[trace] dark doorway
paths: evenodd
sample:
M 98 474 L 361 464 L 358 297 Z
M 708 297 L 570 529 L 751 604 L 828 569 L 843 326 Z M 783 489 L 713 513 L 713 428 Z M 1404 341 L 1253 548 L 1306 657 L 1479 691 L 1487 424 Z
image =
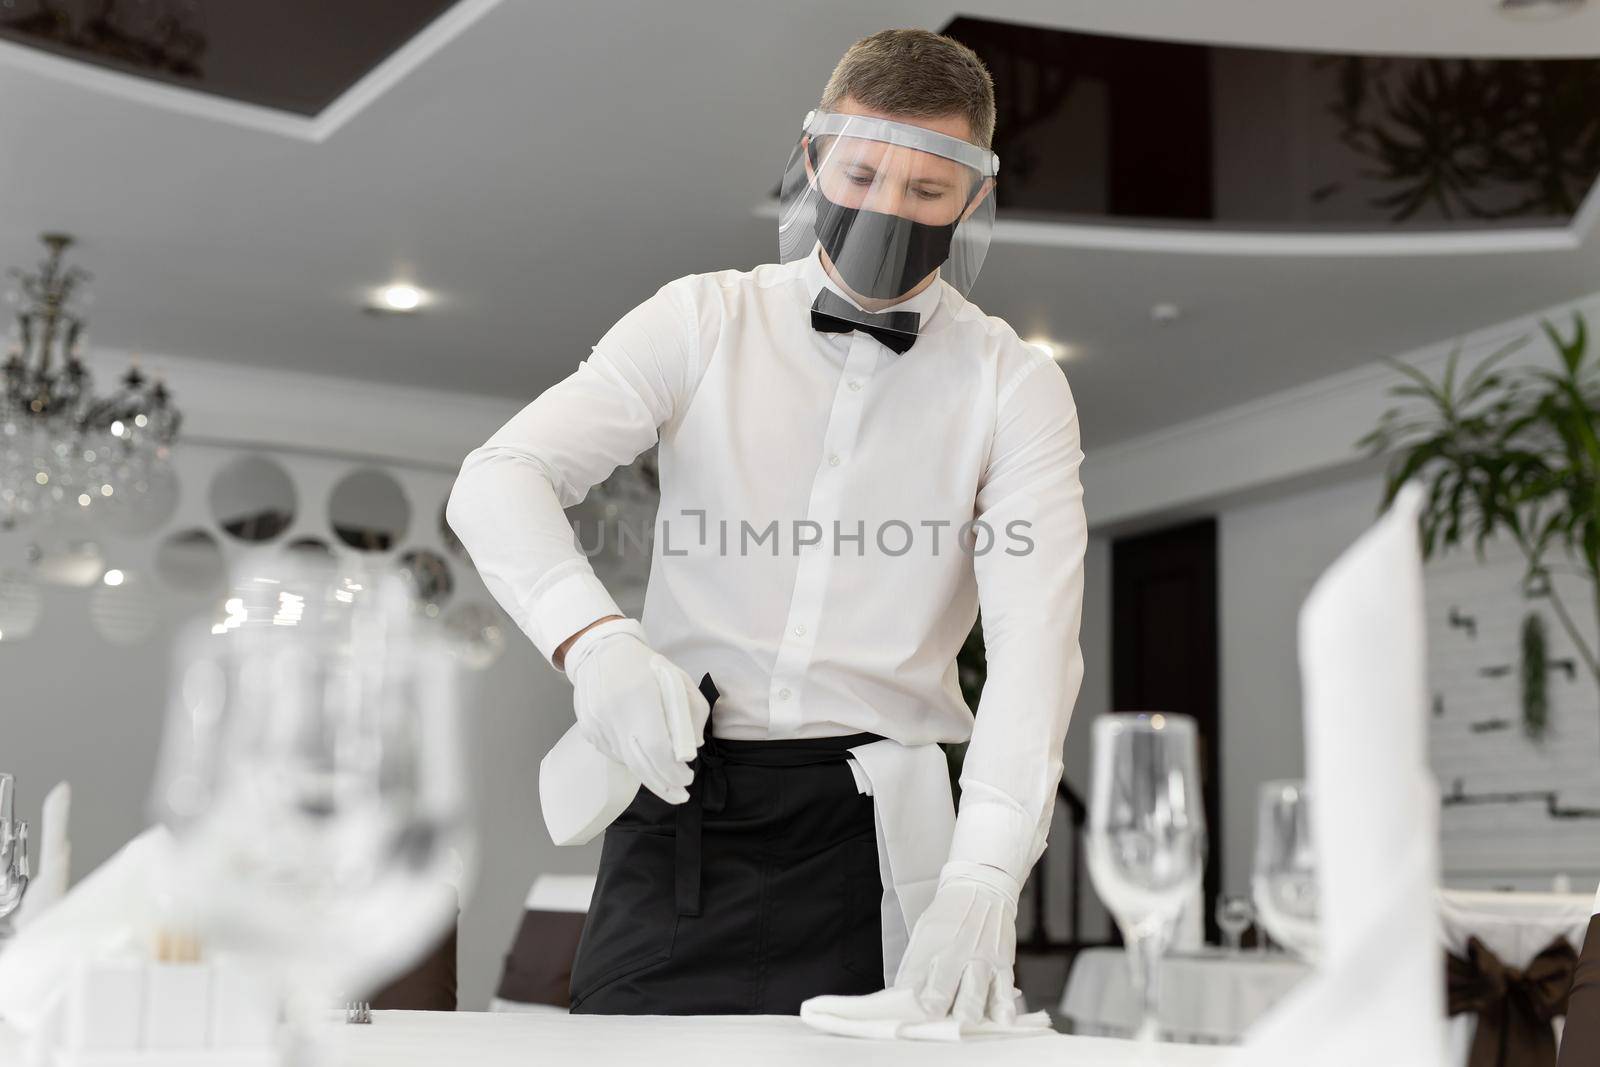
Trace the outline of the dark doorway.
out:
M 1220 746 L 1217 551 L 1215 518 L 1208 518 L 1113 541 L 1112 550 L 1112 707 L 1120 711 L 1159 711 L 1193 716 L 1198 728 L 1203 795 L 1209 844 L 1204 880 L 1206 938 L 1214 942 L 1218 935 L 1214 914 L 1220 883 L 1222 842 L 1220 811 L 1219 754 Z

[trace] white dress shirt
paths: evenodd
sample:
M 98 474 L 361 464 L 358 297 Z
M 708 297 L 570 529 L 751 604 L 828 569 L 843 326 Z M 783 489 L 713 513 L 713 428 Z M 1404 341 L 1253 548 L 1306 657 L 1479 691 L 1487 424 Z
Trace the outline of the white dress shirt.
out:
M 448 520 L 494 596 L 549 660 L 563 641 L 601 616 L 621 613 L 592 570 L 562 509 L 659 441 L 660 501 L 642 622 L 654 648 L 696 678 L 709 671 L 720 692 L 710 730 L 729 739 L 803 738 L 870 731 L 909 745 L 969 740 L 951 858 L 994 864 L 1023 880 L 1042 851 L 1061 771 L 1064 738 L 1083 674 L 1079 635 L 1087 531 L 1079 472 L 1083 456 L 1075 403 L 1064 374 L 1050 357 L 939 281 L 894 308 L 921 314 L 920 335 L 900 356 L 864 332 L 830 334 L 813 330 L 809 308 L 822 285 L 838 291 L 814 253 L 801 261 L 678 278 L 622 317 L 571 375 L 544 392 L 465 458 L 448 503 Z M 989 669 L 975 725 L 958 685 L 955 658 L 981 607 Z

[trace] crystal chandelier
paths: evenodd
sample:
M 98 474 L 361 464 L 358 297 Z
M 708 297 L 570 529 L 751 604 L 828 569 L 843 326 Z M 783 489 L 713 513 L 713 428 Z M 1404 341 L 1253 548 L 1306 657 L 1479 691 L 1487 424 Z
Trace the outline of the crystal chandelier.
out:
M 61 233 L 41 236 L 49 252 L 35 272 L 11 271 L 18 289 L 7 295 L 17 306 L 0 384 L 0 530 L 26 525 L 35 532 L 62 521 L 83 530 L 83 519 L 108 530 L 130 530 L 141 525 L 140 510 L 153 486 L 170 483 L 169 449 L 181 421 L 162 382 L 146 377 L 135 364 L 123 377 L 120 388 L 105 398 L 94 395 L 90 374 L 80 359 L 86 323 L 71 305 L 90 275 L 78 268 L 63 266 L 63 256 L 74 239 Z

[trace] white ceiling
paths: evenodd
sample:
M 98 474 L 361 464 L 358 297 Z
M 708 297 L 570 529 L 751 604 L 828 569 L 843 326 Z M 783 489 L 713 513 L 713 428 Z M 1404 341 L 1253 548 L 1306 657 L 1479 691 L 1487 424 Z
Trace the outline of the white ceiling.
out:
M 774 223 L 751 209 L 774 185 L 799 124 L 841 51 L 854 39 L 887 25 L 941 26 L 956 12 L 1139 34 L 1360 50 L 1600 54 L 1600 2 L 1558 23 L 1508 21 L 1483 0 L 1373 0 L 1116 4 L 1043 0 L 936 5 L 897 0 L 849 4 L 712 2 L 552 4 L 505 0 L 319 143 L 155 107 L 0 62 L 0 265 L 33 263 L 38 231 L 61 228 L 80 235 L 79 261 L 95 273 L 92 340 L 105 346 L 528 398 L 570 370 L 618 315 L 675 275 L 757 263 L 774 257 Z M 1026 334 L 1046 333 L 1078 348 L 1067 366 L 1091 448 L 1600 289 L 1600 237 L 1592 226 L 1580 239 L 1535 241 L 1522 251 L 1391 255 L 1379 245 L 1322 252 L 1213 243 L 1184 250 L 1116 247 L 1117 240 L 996 241 L 973 299 Z M 377 318 L 358 311 L 366 287 L 404 276 L 440 294 L 438 304 L 419 317 Z M 1147 312 L 1165 300 L 1185 309 L 1178 323 L 1157 327 Z

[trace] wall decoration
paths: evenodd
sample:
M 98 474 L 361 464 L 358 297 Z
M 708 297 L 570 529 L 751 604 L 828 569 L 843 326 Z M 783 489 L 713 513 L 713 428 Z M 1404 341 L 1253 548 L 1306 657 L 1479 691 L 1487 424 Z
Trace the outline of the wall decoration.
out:
M 226 563 L 218 540 L 209 531 L 198 528 L 189 528 L 169 534 L 157 547 L 154 566 L 157 576 L 172 590 L 187 593 L 210 593 L 220 591 L 226 582 Z
M 254 543 L 268 542 L 278 537 L 293 523 L 296 513 L 296 496 L 293 483 L 288 474 L 277 461 L 260 455 L 244 455 L 232 461 L 215 475 L 211 483 L 209 497 L 212 517 L 220 527 L 237 540 Z
M 391 550 L 405 537 L 410 521 L 411 507 L 402 488 L 388 472 L 373 468 L 366 468 L 349 473 L 336 484 L 329 498 L 328 515 L 333 534 L 345 545 L 364 552 L 382 552 Z

